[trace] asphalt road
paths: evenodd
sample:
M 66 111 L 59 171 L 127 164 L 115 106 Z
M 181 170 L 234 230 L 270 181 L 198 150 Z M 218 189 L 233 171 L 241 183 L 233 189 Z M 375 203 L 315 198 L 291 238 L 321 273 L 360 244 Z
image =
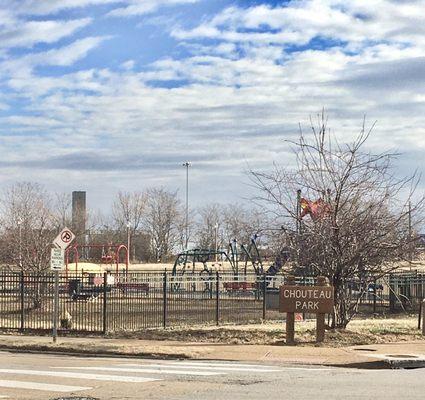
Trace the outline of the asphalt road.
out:
M 0 399 L 25 399 L 40 400 L 79 398 L 87 397 L 104 400 L 117 399 L 163 399 L 206 400 L 219 399 L 242 400 L 301 399 L 317 400 L 342 399 L 425 399 L 425 369 L 405 370 L 378 369 L 374 370 L 334 367 L 318 367 L 264 363 L 243 363 L 216 361 L 172 361 L 144 359 L 77 357 L 55 355 L 23 354 L 0 352 Z

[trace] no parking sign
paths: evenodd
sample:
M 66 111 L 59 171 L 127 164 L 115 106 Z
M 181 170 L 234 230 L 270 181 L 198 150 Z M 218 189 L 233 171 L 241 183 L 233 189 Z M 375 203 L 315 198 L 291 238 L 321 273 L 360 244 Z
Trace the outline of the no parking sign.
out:
M 59 271 L 63 270 L 64 266 L 64 250 L 59 248 L 52 248 L 51 251 L 51 255 L 50 264 L 51 270 L 58 271 Z
M 74 239 L 75 237 L 74 233 L 69 229 L 65 227 L 54 240 L 53 243 L 55 246 L 60 248 L 64 250 L 69 246 Z
M 71 243 L 75 237 L 74 233 L 69 229 L 65 227 L 54 240 L 53 244 L 55 247 L 51 249 L 51 255 L 50 264 L 51 268 L 55 273 L 55 285 L 54 283 L 55 291 L 54 302 L 53 325 L 53 330 L 52 334 L 53 338 L 53 342 L 55 343 L 57 339 L 57 330 L 59 310 L 59 271 L 63 270 L 64 264 L 64 258 L 65 250 Z

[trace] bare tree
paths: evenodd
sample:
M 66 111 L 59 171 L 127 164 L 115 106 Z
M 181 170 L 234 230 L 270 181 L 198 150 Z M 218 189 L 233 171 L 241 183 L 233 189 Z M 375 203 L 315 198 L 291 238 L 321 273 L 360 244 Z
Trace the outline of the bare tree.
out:
M 177 197 L 177 193 L 168 191 L 163 188 L 151 188 L 146 191 L 146 210 L 143 223 L 144 227 L 150 238 L 150 245 L 152 254 L 156 261 L 162 260 L 168 257 L 178 247 L 178 231 L 176 225 L 176 221 L 178 221 L 181 211 L 180 203 Z
M 53 207 L 54 211 L 53 215 L 56 221 L 57 228 L 60 229 L 64 228 L 66 226 L 71 226 L 71 209 L 72 199 L 70 193 L 61 192 L 59 193 L 55 193 L 53 201 L 54 206 Z
M 132 259 L 134 260 L 135 256 L 135 247 L 134 238 L 141 227 L 146 207 L 146 202 L 147 196 L 145 193 L 137 192 L 119 192 L 112 206 L 112 215 L 115 227 L 122 234 L 128 232 L 130 238 L 131 246 Z
M 223 238 L 222 219 L 222 205 L 215 203 L 204 205 L 199 210 L 199 221 L 198 228 L 196 231 L 197 235 L 196 242 L 196 246 L 203 249 L 215 249 L 216 243 L 218 248 L 224 248 L 227 244 Z M 217 236 L 217 244 L 216 242 L 216 235 Z
M 257 200 L 266 202 L 273 213 L 286 222 L 285 242 L 289 244 L 299 265 L 309 267 L 314 273 L 326 276 L 335 288 L 335 306 L 332 327 L 345 327 L 358 310 L 358 301 L 352 301 L 348 295 L 348 287 L 354 281 L 361 282 L 359 299 L 369 283 L 392 270 L 396 261 L 404 260 L 407 256 L 412 238 L 407 228 L 407 222 L 410 202 L 412 213 L 419 217 L 414 220 L 419 224 L 424 201 L 422 197 L 415 202 L 413 196 L 417 183 L 416 177 L 396 178 L 392 170 L 393 161 L 398 155 L 386 152 L 373 154 L 364 150 L 365 144 L 371 133 L 371 129 L 365 130 L 365 123 L 356 138 L 351 144 L 340 144 L 329 134 L 324 114 L 318 117 L 317 129 L 312 123 L 312 135 L 308 137 L 300 130 L 299 142 L 291 142 L 296 160 L 296 168 L 290 169 L 275 165 L 272 172 L 253 171 L 251 175 L 253 182 L 261 190 Z M 305 217 L 301 220 L 297 210 L 297 190 L 301 191 L 303 197 L 302 204 Z
M 6 253 L 10 261 L 17 265 L 22 271 L 38 273 L 44 271 L 48 268 L 50 256 L 50 246 L 56 232 L 55 227 L 55 219 L 49 207 L 51 200 L 49 196 L 43 187 L 37 183 L 21 182 L 14 185 L 5 191 L 1 199 L 3 235 L 7 236 L 7 244 Z
M 188 219 L 186 222 L 186 213 L 181 204 L 179 203 L 177 215 L 175 223 L 176 233 L 176 238 L 177 246 L 182 250 L 186 250 L 186 243 L 189 248 L 192 244 L 193 240 L 196 233 L 195 226 L 196 228 L 196 214 L 195 210 L 189 210 Z
M 15 184 L 4 192 L 0 202 L 2 211 L 1 219 L 2 233 L 2 255 L 3 261 L 14 265 L 23 272 L 38 276 L 45 272 L 49 267 L 51 243 L 57 232 L 56 220 L 50 208 L 51 199 L 43 187 L 36 183 L 23 182 Z M 41 284 L 38 280 L 34 280 L 30 292 L 34 308 L 40 307 L 46 286 Z
M 241 244 L 250 242 L 252 236 L 258 233 L 264 229 L 263 222 L 261 215 L 262 213 L 256 208 L 248 209 L 240 204 L 237 203 L 233 204 L 223 205 L 221 213 L 222 217 L 223 234 L 227 243 L 236 238 Z

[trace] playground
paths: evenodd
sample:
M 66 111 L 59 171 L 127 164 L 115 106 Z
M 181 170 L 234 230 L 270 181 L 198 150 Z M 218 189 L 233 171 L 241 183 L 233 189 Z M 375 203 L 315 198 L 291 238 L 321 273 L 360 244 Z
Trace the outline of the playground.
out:
M 302 264 L 303 258 L 300 254 L 291 254 L 291 248 L 285 241 L 274 255 L 266 254 L 261 243 L 261 231 L 253 234 L 248 243 L 241 243 L 235 238 L 224 248 L 209 249 L 195 248 L 177 253 L 173 263 L 163 264 L 130 263 L 128 245 L 120 243 L 73 243 L 65 250 L 65 268 L 59 275 L 59 301 L 60 331 L 64 333 L 75 332 L 109 334 L 161 328 L 204 325 L 212 326 L 282 320 L 283 316 L 279 311 L 279 287 L 285 283 L 289 274 L 296 275 L 296 285 L 314 285 L 317 281 L 317 274 Z M 47 331 L 51 329 L 54 304 L 54 276 L 50 272 L 35 274 L 9 271 L 0 273 L 0 329 L 27 331 Z M 419 268 L 413 271 L 411 263 L 397 272 L 385 274 L 378 277 L 364 275 L 348 278 L 345 296 L 363 315 L 384 315 L 402 313 L 416 313 L 425 294 L 425 273 Z M 302 198 L 299 191 L 297 212 L 298 216 L 296 230 L 292 232 L 285 231 L 290 240 L 306 241 L 303 217 L 309 217 L 309 223 L 315 224 L 327 218 L 330 208 L 321 198 L 313 202 Z M 299 321 L 309 320 L 310 314 L 296 314 Z M 284 227 L 275 229 L 280 235 L 284 231 Z

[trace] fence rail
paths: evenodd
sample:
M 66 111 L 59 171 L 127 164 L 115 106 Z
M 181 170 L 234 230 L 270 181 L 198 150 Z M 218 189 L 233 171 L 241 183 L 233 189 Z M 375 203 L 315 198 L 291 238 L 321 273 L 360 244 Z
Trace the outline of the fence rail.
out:
M 135 331 L 150 328 L 196 324 L 242 323 L 282 317 L 277 311 L 278 303 L 278 287 L 285 282 L 283 276 L 234 275 L 229 273 L 186 274 L 178 277 L 168 273 L 138 272 L 100 275 L 88 274 L 75 274 L 61 275 L 59 279 L 59 311 L 60 329 L 67 331 L 104 333 L 122 331 Z M 51 330 L 54 304 L 54 274 L 25 275 L 21 273 L 2 273 L 0 275 L 0 329 L 29 330 Z M 366 289 L 355 282 L 350 283 L 348 291 L 352 301 L 359 301 L 360 307 L 375 312 L 383 311 L 416 310 L 425 294 L 425 274 L 394 274 L 368 284 Z M 314 284 L 314 277 L 298 277 L 297 282 L 304 285 Z

